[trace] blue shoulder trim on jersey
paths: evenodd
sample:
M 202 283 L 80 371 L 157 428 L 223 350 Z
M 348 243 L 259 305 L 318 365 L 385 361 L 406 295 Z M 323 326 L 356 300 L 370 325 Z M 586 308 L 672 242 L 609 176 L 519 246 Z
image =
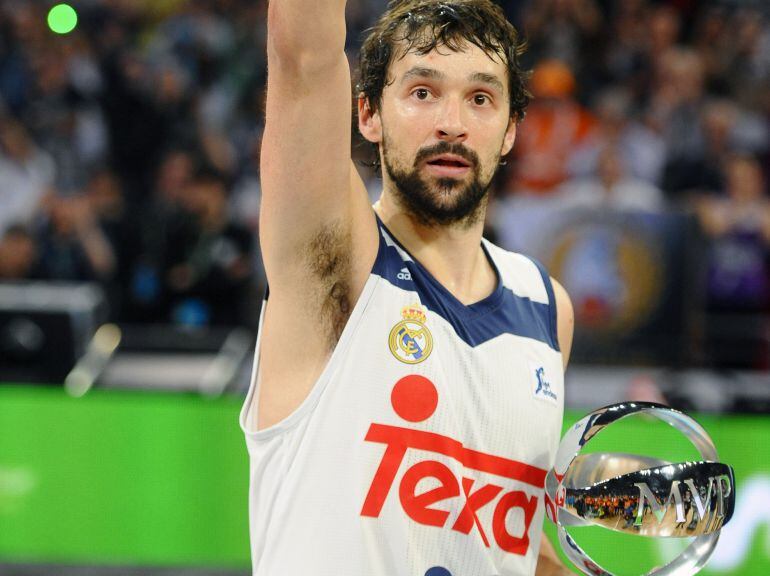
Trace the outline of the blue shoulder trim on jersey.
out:
M 494 292 L 484 299 L 468 306 L 461 303 L 420 264 L 416 261 L 387 229 L 378 217 L 379 241 L 378 253 L 371 273 L 379 276 L 398 288 L 416 293 L 423 305 L 446 320 L 464 342 L 474 347 L 505 333 L 531 338 L 545 343 L 555 350 L 559 350 L 552 324 L 555 313 L 549 304 L 534 302 L 529 298 L 516 295 L 509 289 L 504 287 L 494 260 L 483 244 L 483 248 L 497 275 L 498 283 Z M 551 284 L 547 281 L 546 286 L 550 303 L 554 302 Z
M 549 274 L 541 262 L 534 258 L 528 257 L 537 267 L 541 275 L 548 297 L 550 313 L 550 329 L 552 345 L 551 345 L 556 351 L 560 351 L 558 338 L 557 308 L 553 284 Z

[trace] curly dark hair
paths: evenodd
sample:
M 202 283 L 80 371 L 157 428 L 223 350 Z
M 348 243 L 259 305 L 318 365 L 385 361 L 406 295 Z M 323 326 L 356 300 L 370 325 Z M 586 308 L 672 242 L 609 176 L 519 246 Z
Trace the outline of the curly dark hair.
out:
M 510 115 L 518 121 L 522 120 L 531 96 L 526 87 L 526 81 L 530 73 L 522 68 L 520 58 L 526 47 L 515 28 L 506 18 L 501 8 L 491 0 L 391 0 L 388 9 L 374 26 L 369 30 L 360 50 L 357 92 L 364 95 L 373 111 L 380 106 L 383 91 L 388 81 L 387 75 L 391 63 L 396 55 L 414 51 L 420 54 L 426 54 L 435 49 L 444 46 L 454 51 L 459 51 L 467 41 L 476 45 L 490 57 L 496 56 L 507 65 L 510 100 Z

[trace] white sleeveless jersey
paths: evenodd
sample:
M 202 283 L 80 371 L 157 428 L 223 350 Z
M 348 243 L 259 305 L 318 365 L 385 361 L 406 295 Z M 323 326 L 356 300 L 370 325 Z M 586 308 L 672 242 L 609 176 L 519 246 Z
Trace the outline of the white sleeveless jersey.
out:
M 536 262 L 483 241 L 483 246 L 499 277 L 495 293 L 475 304 L 465 307 L 403 249 L 378 219 L 380 245 L 375 264 L 325 370 L 300 408 L 275 426 L 255 432 L 250 412 L 257 389 L 254 377 L 240 417 L 250 457 L 250 522 L 253 574 L 260 576 L 477 576 L 534 574 L 544 514 L 544 478 L 553 461 L 560 436 L 564 397 L 562 360 L 557 341 L 555 300 L 549 277 Z M 302 354 L 302 342 L 286 342 Z

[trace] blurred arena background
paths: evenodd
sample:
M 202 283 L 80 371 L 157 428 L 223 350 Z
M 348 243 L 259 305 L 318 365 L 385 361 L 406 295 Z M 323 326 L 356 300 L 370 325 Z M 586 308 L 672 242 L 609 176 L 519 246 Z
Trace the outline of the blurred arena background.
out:
M 258 248 L 259 154 L 265 81 L 265 0 L 84 0 L 70 2 L 78 17 L 74 30 L 48 17 L 54 1 L 0 0 L 0 574 L 233 574 L 248 574 L 247 456 L 236 418 L 248 381 L 264 279 Z M 592 408 L 626 399 L 661 401 L 690 412 L 710 431 L 724 460 L 736 468 L 738 508 L 705 575 L 770 575 L 770 13 L 768 0 L 524 0 L 503 3 L 511 19 L 529 38 L 534 100 L 520 129 L 513 156 L 495 183 L 486 235 L 506 248 L 538 256 L 573 296 L 577 323 L 573 360 L 567 376 L 565 427 Z M 591 533 L 582 539 L 590 553 L 620 573 L 635 574 L 670 557 L 676 544 Z M 684 461 L 693 451 L 666 428 L 634 420 L 594 449 L 626 450 Z M 361 33 L 385 7 L 384 0 L 348 0 L 349 56 L 354 63 Z M 381 182 L 362 165 L 373 198 Z M 364 161 L 372 151 L 357 140 L 353 154 Z

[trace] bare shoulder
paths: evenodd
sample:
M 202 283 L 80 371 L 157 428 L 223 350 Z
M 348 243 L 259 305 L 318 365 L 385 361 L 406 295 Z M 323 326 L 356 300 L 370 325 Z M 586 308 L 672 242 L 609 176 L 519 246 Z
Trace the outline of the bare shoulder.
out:
M 574 328 L 574 309 L 569 295 L 563 286 L 555 279 L 551 278 L 553 286 L 557 309 L 557 317 L 559 346 L 561 350 L 565 369 L 569 361 L 573 338 Z

